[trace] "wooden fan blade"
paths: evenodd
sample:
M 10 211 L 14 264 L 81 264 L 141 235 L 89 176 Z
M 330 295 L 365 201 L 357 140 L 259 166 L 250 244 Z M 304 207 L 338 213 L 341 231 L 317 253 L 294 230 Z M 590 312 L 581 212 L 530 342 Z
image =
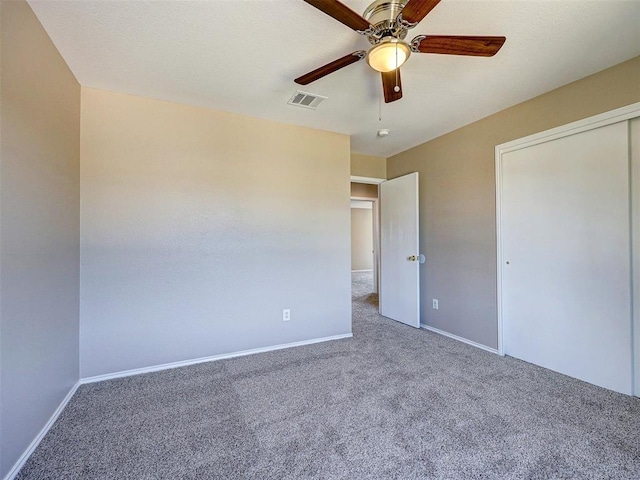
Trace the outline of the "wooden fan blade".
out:
M 422 53 L 428 53 L 490 57 L 496 54 L 505 42 L 506 38 L 501 36 L 426 36 L 422 35 L 414 38 L 412 41 L 412 46 Z
M 356 51 L 327 64 L 306 74 L 295 79 L 295 83 L 302 85 L 306 85 L 315 81 L 323 77 L 360 60 L 366 56 L 366 51 Z
M 402 19 L 409 24 L 414 26 L 422 20 L 431 10 L 436 7 L 441 0 L 410 0 L 401 11 Z
M 382 80 L 385 103 L 389 103 L 398 100 L 402 98 L 402 87 L 401 83 L 400 70 L 399 69 L 388 72 L 381 72 Z M 399 91 L 397 92 L 394 90 L 397 84 Z
M 369 22 L 360 15 L 339 1 L 337 0 L 303 0 L 307 3 L 311 5 L 356 31 L 362 31 L 367 30 L 370 26 Z

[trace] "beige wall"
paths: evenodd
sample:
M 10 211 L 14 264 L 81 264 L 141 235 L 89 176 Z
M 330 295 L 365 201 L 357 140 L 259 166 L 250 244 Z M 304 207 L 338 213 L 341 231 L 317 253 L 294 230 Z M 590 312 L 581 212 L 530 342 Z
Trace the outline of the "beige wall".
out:
M 1 28 L 0 95 L 1 115 L 0 172 L 0 331 L 0 479 L 5 476 L 44 426 L 78 379 L 79 289 L 79 189 L 80 87 L 26 2 L 22 1 L 2 1 L 0 5 Z
M 84 196 L 81 220 L 81 375 L 85 377 L 177 361 L 351 333 L 349 178 L 350 142 L 348 136 L 200 108 L 92 89 L 82 88 L 81 188 Z M 291 322 L 282 322 L 282 309 L 291 308 Z
M 351 270 L 373 270 L 373 210 L 364 208 L 351 208 Z
M 420 235 L 421 250 L 428 259 L 421 271 L 421 322 L 493 348 L 497 348 L 496 261 L 494 147 L 499 144 L 587 117 L 640 101 L 640 56 L 628 61 L 505 110 L 390 158 L 387 166 L 390 179 L 416 170 L 420 175 Z M 439 298 L 439 311 L 431 310 L 432 298 Z
M 351 182 L 351 197 L 378 199 L 378 185 L 372 184 L 367 184 L 357 183 Z
M 387 179 L 387 166 L 385 158 L 360 154 L 356 153 L 351 153 L 351 175 L 365 177 Z

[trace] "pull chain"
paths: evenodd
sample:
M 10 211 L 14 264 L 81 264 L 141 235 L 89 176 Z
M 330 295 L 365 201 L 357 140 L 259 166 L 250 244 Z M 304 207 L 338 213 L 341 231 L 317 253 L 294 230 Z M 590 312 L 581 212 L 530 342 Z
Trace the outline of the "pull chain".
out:
M 398 69 L 399 71 L 398 64 L 398 45 L 396 41 L 395 48 L 395 58 L 396 56 L 395 63 L 395 83 L 394 92 L 398 93 L 400 90 L 400 88 L 398 84 Z

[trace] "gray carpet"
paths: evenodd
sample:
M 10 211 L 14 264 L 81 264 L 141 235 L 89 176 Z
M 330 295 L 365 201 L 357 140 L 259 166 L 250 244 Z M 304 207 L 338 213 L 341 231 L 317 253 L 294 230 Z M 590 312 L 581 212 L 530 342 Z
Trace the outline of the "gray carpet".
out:
M 17 478 L 22 479 L 277 479 L 294 478 L 343 479 L 640 479 L 640 399 L 620 395 L 511 358 L 504 358 L 431 333 L 386 320 L 377 314 L 369 275 L 354 274 L 354 338 L 267 353 L 82 386 Z

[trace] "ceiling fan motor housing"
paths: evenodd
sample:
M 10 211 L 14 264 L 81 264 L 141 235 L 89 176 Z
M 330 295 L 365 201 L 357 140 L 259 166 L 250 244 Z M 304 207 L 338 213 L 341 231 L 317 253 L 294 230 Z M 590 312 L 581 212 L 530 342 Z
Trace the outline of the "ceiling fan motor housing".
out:
M 363 16 L 373 26 L 372 33 L 367 35 L 370 42 L 375 45 L 385 38 L 391 36 L 398 39 L 405 39 L 408 29 L 397 21 L 398 16 L 409 0 L 376 0 L 364 10 Z

